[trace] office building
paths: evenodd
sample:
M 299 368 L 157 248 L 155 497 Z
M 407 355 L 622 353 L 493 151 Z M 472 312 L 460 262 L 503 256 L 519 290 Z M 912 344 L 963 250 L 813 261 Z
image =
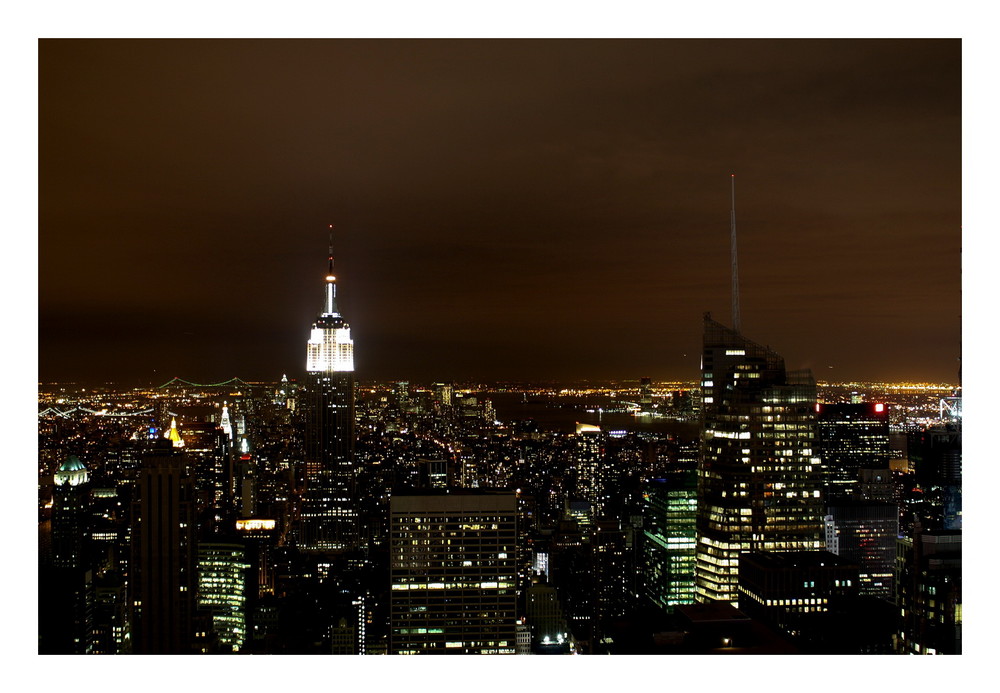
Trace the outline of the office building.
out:
M 816 405 L 817 417 L 818 446 L 825 497 L 829 501 L 851 497 L 863 469 L 889 470 L 889 407 L 883 403 L 820 403 Z
M 94 603 L 93 654 L 124 654 L 129 652 L 131 644 L 129 620 L 129 606 L 127 597 L 126 582 L 123 575 L 117 571 L 109 571 L 94 579 Z
M 532 651 L 539 653 L 562 653 L 569 650 L 570 642 L 569 629 L 555 588 L 547 583 L 545 575 L 532 577 L 532 583 L 526 591 L 526 624 L 530 632 Z
M 672 472 L 650 482 L 644 494 L 643 517 L 643 541 L 642 588 L 644 597 L 670 614 L 677 605 L 694 603 L 695 593 L 695 565 L 697 502 L 697 475 L 695 469 Z
M 307 345 L 306 374 L 306 390 L 301 396 L 301 406 L 304 411 L 305 469 L 306 489 L 302 504 L 299 543 L 301 549 L 321 551 L 340 551 L 353 548 L 358 544 L 359 518 L 356 486 L 357 472 L 354 452 L 355 438 L 355 386 L 353 344 L 350 327 L 341 314 L 336 301 L 336 278 L 333 271 L 333 258 L 331 249 L 325 281 L 324 308 L 313 324 Z
M 394 494 L 390 502 L 390 653 L 395 654 L 514 654 L 516 650 L 516 583 L 517 567 L 516 544 L 516 494 L 507 491 L 454 489 L 447 491 L 428 491 L 417 494 Z
M 652 390 L 652 382 L 650 377 L 642 377 L 640 380 L 639 397 L 640 411 L 645 412 L 651 412 L 653 407 Z
M 90 551 L 90 485 L 88 471 L 76 455 L 69 455 L 55 473 L 52 497 L 51 534 L 51 563 L 43 562 L 39 572 L 39 651 L 43 654 L 87 654 L 93 651 L 94 590 Z
M 828 504 L 826 519 L 826 550 L 858 565 L 859 594 L 887 599 L 893 599 L 893 579 L 895 568 L 896 543 L 899 529 L 899 516 L 898 507 L 892 503 L 856 500 L 843 500 Z
M 212 508 L 213 514 L 230 515 L 233 508 L 232 481 L 232 441 L 221 424 L 208 421 L 193 421 L 184 423 L 180 428 L 178 437 L 191 465 L 195 480 L 199 509 Z
M 207 614 L 211 630 L 211 652 L 239 652 L 246 641 L 247 621 L 248 586 L 256 587 L 255 581 L 249 580 L 248 572 L 251 566 L 246 562 L 245 549 L 241 543 L 203 542 L 198 545 L 198 609 Z
M 56 568 L 73 569 L 86 569 L 88 562 L 88 552 L 90 533 L 90 487 L 88 471 L 76 455 L 69 455 L 54 475 L 54 483 L 52 503 L 52 541 L 53 563 Z
M 897 638 L 897 652 L 903 654 L 962 654 L 962 533 L 956 530 L 922 531 L 918 528 L 915 538 L 901 538 L 897 545 L 897 604 L 904 617 Z
M 919 515 L 920 524 L 926 529 L 962 530 L 962 430 L 959 418 L 958 422 L 910 433 L 907 440 L 908 454 L 911 467 L 914 471 L 916 484 L 924 500 Z
M 144 459 L 140 470 L 133 502 L 131 535 L 132 541 L 129 585 L 132 610 L 133 652 L 141 654 L 191 654 L 194 646 L 194 618 L 197 586 L 196 515 L 194 482 L 187 457 L 167 440 L 155 444 Z
M 594 518 L 598 517 L 601 513 L 604 502 L 603 483 L 604 450 L 602 433 L 600 427 L 577 422 L 572 466 L 576 473 L 576 497 L 589 503 Z
M 739 576 L 740 610 L 750 616 L 770 623 L 787 632 L 794 632 L 801 621 L 798 615 L 829 611 L 831 600 L 856 597 L 859 593 L 858 566 L 827 551 L 803 551 L 799 552 L 754 552 L 741 555 Z
M 815 421 L 816 385 L 809 371 L 786 371 L 783 357 L 718 323 L 705 314 L 701 385 L 703 407 L 696 559 L 696 600 L 738 601 L 737 583 L 739 554 L 747 552 L 819 550 L 823 545 L 823 502 L 821 497 Z

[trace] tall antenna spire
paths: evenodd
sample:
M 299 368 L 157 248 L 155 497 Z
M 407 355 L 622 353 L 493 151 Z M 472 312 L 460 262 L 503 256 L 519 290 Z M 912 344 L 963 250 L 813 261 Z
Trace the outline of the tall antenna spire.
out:
M 735 174 L 731 174 L 731 266 L 732 298 L 732 316 L 733 328 L 737 333 L 741 332 L 741 324 L 738 271 L 737 252 L 736 222 L 735 211 Z
M 329 243 L 328 270 L 326 278 L 325 297 L 324 314 L 329 315 L 338 315 L 339 313 L 336 302 L 336 278 L 334 274 L 334 264 L 332 240 L 334 225 L 329 223 Z

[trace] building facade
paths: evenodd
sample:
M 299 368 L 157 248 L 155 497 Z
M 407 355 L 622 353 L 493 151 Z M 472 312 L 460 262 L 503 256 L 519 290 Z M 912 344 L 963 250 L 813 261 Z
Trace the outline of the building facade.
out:
M 642 583 L 644 596 L 670 614 L 676 606 L 693 603 L 695 595 L 695 567 L 697 500 L 697 475 L 694 469 L 674 472 L 652 481 L 644 494 Z
M 759 618 L 787 631 L 794 631 L 802 614 L 828 612 L 832 599 L 857 597 L 859 593 L 858 565 L 826 551 L 806 551 L 777 553 L 763 552 L 742 554 L 740 561 L 739 589 L 741 594 L 739 609 L 752 618 Z
M 132 611 L 133 651 L 138 654 L 191 654 L 194 646 L 194 615 L 196 604 L 197 579 L 195 486 L 187 458 L 167 440 L 159 442 L 143 460 L 133 501 L 131 565 L 129 584 Z
M 504 491 L 452 490 L 393 496 L 390 502 L 390 654 L 515 654 L 517 645 L 516 628 L 517 617 L 516 494 Z
M 247 604 L 248 572 L 251 566 L 246 562 L 245 549 L 241 543 L 203 542 L 198 547 L 198 608 L 207 613 L 211 625 L 213 650 L 220 652 L 239 652 L 247 639 Z
M 738 602 L 737 584 L 739 555 L 744 552 L 817 550 L 823 547 L 823 515 L 815 423 L 816 387 L 810 372 L 787 372 L 782 357 L 705 315 L 701 386 L 703 411 L 699 479 L 696 564 L 696 600 Z
M 914 539 L 900 538 L 897 545 L 897 565 L 896 602 L 904 616 L 895 642 L 899 654 L 962 654 L 962 532 L 957 530 L 917 531 Z
M 894 594 L 893 587 L 896 547 L 899 525 L 898 507 L 891 503 L 856 500 L 846 500 L 829 504 L 825 518 L 827 550 L 858 565 L 860 595 L 892 599 Z
M 820 457 L 825 497 L 830 501 L 852 497 L 862 469 L 889 470 L 889 408 L 885 403 L 863 403 L 821 403 L 816 405 L 817 415 L 818 447 Z

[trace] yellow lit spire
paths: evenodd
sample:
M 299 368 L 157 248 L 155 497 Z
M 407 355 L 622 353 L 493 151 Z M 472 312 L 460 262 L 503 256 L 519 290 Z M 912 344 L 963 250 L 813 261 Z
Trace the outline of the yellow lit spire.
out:
M 176 426 L 176 418 L 172 418 L 171 423 L 171 427 L 164 437 L 170 440 L 174 447 L 184 447 L 184 442 L 179 433 Z

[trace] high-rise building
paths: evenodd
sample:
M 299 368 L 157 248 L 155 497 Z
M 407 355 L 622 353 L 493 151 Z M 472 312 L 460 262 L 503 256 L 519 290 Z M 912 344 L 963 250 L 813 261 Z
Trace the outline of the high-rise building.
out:
M 531 645 L 533 650 L 543 653 L 568 651 L 570 642 L 568 626 L 563 614 L 556 589 L 547 583 L 544 575 L 533 577 L 531 586 L 526 589 L 526 617 L 531 636 Z
M 75 455 L 70 455 L 60 466 L 54 476 L 51 525 L 52 543 L 52 562 L 40 565 L 39 588 L 42 599 L 39 610 L 39 652 L 45 654 L 85 654 L 93 652 L 93 628 L 94 606 L 93 572 L 90 568 L 90 487 L 88 470 Z
M 859 568 L 859 593 L 863 595 L 891 599 L 893 595 L 893 580 L 899 520 L 898 508 L 895 504 L 876 501 L 844 500 L 828 504 L 825 518 L 827 550 L 856 564 Z
M 450 407 L 452 403 L 453 387 L 451 383 L 433 383 L 433 396 L 435 404 L 444 407 Z
M 109 571 L 94 579 L 94 601 L 93 654 L 124 654 L 130 652 L 129 619 L 129 609 L 125 578 L 119 571 Z
M 897 639 L 897 652 L 903 654 L 962 654 L 962 532 L 957 530 L 941 530 L 924 532 L 918 528 L 915 538 L 900 538 L 897 545 L 897 559 L 896 602 L 903 616 Z
M 864 403 L 816 404 L 817 417 L 818 449 L 821 460 L 824 495 L 828 501 L 850 497 L 860 477 L 861 469 L 889 470 L 889 440 L 888 407 L 885 403 Z
M 175 441 L 172 432 L 179 429 L 172 425 L 169 434 L 176 447 L 183 447 L 195 479 L 196 497 L 200 512 L 211 508 L 210 516 L 229 517 L 232 513 L 231 477 L 232 447 L 230 438 L 219 423 L 205 421 L 193 421 L 182 424 Z
M 787 371 L 782 357 L 705 315 L 701 386 L 703 407 L 696 559 L 696 600 L 737 602 L 739 554 L 748 552 L 817 550 L 823 547 L 823 502 L 821 497 L 815 421 L 816 385 L 809 371 Z
M 579 499 L 587 501 L 590 505 L 595 518 L 600 515 L 604 501 L 602 483 L 602 476 L 604 461 L 603 439 L 601 427 L 585 424 L 577 422 L 576 427 L 576 435 L 572 463 L 574 469 L 576 473 L 576 494 Z
M 357 473 L 354 451 L 355 435 L 355 386 L 353 344 L 350 327 L 341 314 L 336 301 L 336 278 L 333 272 L 332 248 L 325 283 L 324 309 L 313 324 L 307 345 L 306 374 L 306 392 L 302 394 L 301 403 L 305 417 L 305 451 L 306 489 L 301 510 L 300 547 L 307 550 L 334 551 L 349 549 L 357 545 L 359 515 L 355 484 Z
M 652 410 L 652 382 L 650 377 L 642 377 L 640 380 L 639 396 L 640 402 L 639 402 L 641 411 L 648 412 Z
M 196 514 L 194 481 L 186 456 L 164 439 L 150 449 L 140 469 L 132 511 L 132 542 L 129 586 L 132 610 L 133 652 L 144 654 L 189 654 L 193 652 L 194 638 L 194 618 L 197 584 L 196 541 Z
M 211 624 L 213 648 L 221 652 L 239 652 L 247 639 L 247 577 L 250 566 L 245 560 L 245 549 L 241 543 L 207 542 L 198 545 L 198 608 L 207 613 Z
M 672 472 L 652 481 L 644 493 L 643 522 L 643 550 L 642 573 L 643 595 L 669 613 L 678 605 L 693 603 L 695 594 L 695 560 L 696 538 L 697 478 L 695 469 Z
M 944 426 L 934 427 L 909 434 L 907 443 L 909 459 L 915 474 L 916 484 L 924 499 L 920 520 L 924 529 L 962 530 L 962 430 L 960 420 L 956 423 L 950 423 Z
M 409 383 L 406 381 L 399 381 L 393 384 L 393 393 L 396 405 L 400 412 L 406 412 L 409 407 Z
M 517 646 L 516 626 L 517 618 L 516 493 L 507 491 L 453 489 L 410 494 L 393 494 L 390 503 L 390 568 L 391 584 L 390 607 L 390 653 L 395 654 L 514 654 Z
M 86 468 L 76 455 L 70 455 L 54 475 L 52 518 L 52 537 L 53 563 L 56 568 L 75 569 L 84 569 L 87 564 L 87 543 L 89 538 L 90 504 L 90 491 L 89 476 Z

